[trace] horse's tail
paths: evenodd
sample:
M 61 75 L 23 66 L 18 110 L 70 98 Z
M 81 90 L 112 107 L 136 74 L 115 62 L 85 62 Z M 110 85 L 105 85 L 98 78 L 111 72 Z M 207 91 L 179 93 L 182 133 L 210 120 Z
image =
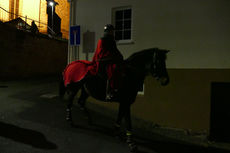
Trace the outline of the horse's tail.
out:
M 63 76 L 61 74 L 61 77 L 59 83 L 59 97 L 62 99 L 63 98 L 66 91 L 66 88 L 64 84 Z

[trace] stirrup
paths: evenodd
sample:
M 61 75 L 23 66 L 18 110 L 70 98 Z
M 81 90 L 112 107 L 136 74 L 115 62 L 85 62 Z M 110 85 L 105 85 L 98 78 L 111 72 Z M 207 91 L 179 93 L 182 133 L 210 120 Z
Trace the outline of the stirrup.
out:
M 106 92 L 106 98 L 104 99 L 109 100 L 111 101 L 112 99 L 113 101 L 116 96 L 116 93 L 113 89 L 111 92 L 110 90 L 107 94 Z
M 111 101 L 112 100 L 114 96 L 113 95 L 109 93 L 110 94 L 106 94 L 106 96 L 105 100 L 107 101 Z

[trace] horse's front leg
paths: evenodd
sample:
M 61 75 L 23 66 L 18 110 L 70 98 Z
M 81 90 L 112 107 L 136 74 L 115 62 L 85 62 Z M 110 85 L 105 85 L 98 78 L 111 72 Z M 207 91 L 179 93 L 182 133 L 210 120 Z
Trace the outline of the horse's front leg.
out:
M 120 103 L 119 106 L 118 115 L 115 125 L 115 134 L 114 132 L 115 136 L 115 137 L 122 138 L 121 125 L 123 117 L 124 119 L 125 113 L 125 107 L 123 105 L 125 104 Z
M 119 110 L 118 118 L 116 123 L 115 127 L 119 128 L 121 124 L 122 118 L 125 117 L 126 131 L 126 140 L 129 146 L 131 152 L 136 152 L 137 150 L 137 146 L 134 141 L 133 139 L 132 130 L 132 126 L 130 112 L 131 114 L 130 110 L 130 106 L 132 105 L 128 104 L 124 104 L 120 103 Z
M 128 105 L 126 108 L 125 118 L 126 128 L 126 134 L 127 140 L 126 140 L 129 146 L 131 152 L 136 152 L 137 150 L 137 146 L 134 140 L 133 139 L 132 128 L 131 117 L 130 106 L 132 105 Z

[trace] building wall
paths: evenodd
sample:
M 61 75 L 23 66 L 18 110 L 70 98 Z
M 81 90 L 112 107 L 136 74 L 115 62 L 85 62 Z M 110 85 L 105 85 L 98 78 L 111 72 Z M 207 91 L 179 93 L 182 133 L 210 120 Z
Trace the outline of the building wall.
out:
M 25 32 L 12 27 L 6 25 L 0 24 L 0 45 L 1 43 L 0 52 L 0 79 L 16 79 L 33 77 L 53 75 L 60 75 L 67 63 L 68 42 L 59 40 L 51 39 L 44 35 L 34 35 L 29 32 Z
M 20 0 L 10 0 L 9 3 L 9 8 L 10 12 L 14 13 L 13 14 L 9 14 L 9 16 L 10 20 L 14 19 L 18 17 L 18 16 L 16 15 L 21 14 L 21 6 L 23 5 L 20 4 Z
M 7 21 L 8 21 L 17 17 L 19 17 L 13 14 L 17 14 L 20 15 L 22 19 L 26 21 L 29 25 L 31 24 L 32 20 L 34 20 L 38 27 L 40 32 L 45 33 L 47 32 L 47 30 L 48 16 L 46 11 L 47 7 L 47 1 L 45 0 L 0 0 L 0 7 L 4 8 L 7 12 L 3 11 L 5 10 L 0 9 L 0 20 Z M 68 38 L 69 32 L 68 34 L 69 28 L 69 3 L 65 0 L 55 0 L 59 5 L 56 6 L 56 12 L 59 16 L 61 19 L 61 31 L 63 34 L 63 38 Z M 9 12 L 14 13 L 9 15 L 8 11 Z
M 205 131 L 209 132 L 210 124 L 210 114 L 211 86 L 211 82 L 230 82 L 230 69 L 169 69 L 170 84 L 166 86 L 161 86 L 159 82 L 158 82 L 149 75 L 145 80 L 145 89 L 144 95 L 138 95 L 134 104 L 132 105 L 131 110 L 132 116 L 138 119 L 141 119 L 145 121 L 163 126 L 177 128 L 186 129 L 190 129 L 198 132 Z M 118 111 L 118 103 L 103 103 L 99 101 L 89 97 L 88 101 L 92 103 L 113 111 Z
M 39 27 L 40 28 L 39 31 L 45 33 L 47 33 L 47 28 L 48 16 L 46 12 L 46 8 L 47 4 L 46 0 L 41 0 L 40 3 L 40 7 L 41 5 L 40 10 L 40 14 L 39 19 L 40 23 L 36 23 Z
M 9 19 L 9 14 L 5 12 L 8 11 L 9 11 L 9 2 L 11 1 L 0 0 L 0 8 L 1 6 L 0 13 L 0 20 L 4 22 L 4 21 L 8 21 Z
M 197 130 L 209 130 L 210 114 L 210 84 L 214 81 L 219 81 L 230 82 L 230 59 L 229 61 L 230 53 L 230 10 L 228 9 L 230 5 L 230 1 L 224 0 L 205 0 L 201 1 L 195 0 L 189 0 L 185 1 L 177 0 L 173 1 L 167 0 L 158 1 L 142 0 L 143 1 L 135 0 L 99 0 L 95 1 L 89 0 L 77 0 L 76 8 L 77 10 L 77 23 L 81 26 L 82 34 L 88 30 L 96 33 L 96 41 L 102 36 L 104 24 L 112 22 L 112 9 L 117 7 L 126 6 L 131 6 L 133 11 L 132 36 L 132 43 L 128 44 L 118 44 L 119 49 L 125 58 L 129 57 L 132 53 L 146 48 L 155 47 L 171 50 L 168 54 L 167 65 L 172 83 L 166 87 L 160 87 L 153 78 L 149 77 L 145 80 L 145 94 L 142 96 L 138 96 L 132 109 L 133 115 L 146 120 L 167 126 Z M 80 59 L 85 59 L 86 55 L 83 51 L 82 45 L 80 45 Z M 93 53 L 90 53 L 88 57 L 92 58 Z M 111 109 L 115 108 L 105 105 Z
M 70 18 L 69 13 L 70 6 L 69 3 L 68 4 L 67 0 L 56 0 L 57 4 L 58 3 L 60 4 L 56 6 L 56 12 L 59 16 L 61 19 L 61 31 L 63 35 L 64 38 L 68 38 L 69 32 L 69 16 Z
M 228 60 L 230 47 L 230 26 L 229 11 L 230 2 L 225 0 L 214 0 L 192 1 L 193 0 L 185 1 L 177 0 L 172 2 L 168 0 L 158 1 L 152 1 L 146 0 L 142 1 L 134 0 L 125 0 L 121 1 L 111 0 L 107 1 L 103 0 L 99 0 L 96 2 L 88 0 L 77 0 L 77 21 L 82 27 L 82 33 L 88 30 L 96 32 L 96 41 L 102 36 L 104 24 L 111 23 L 111 9 L 115 7 L 126 6 L 132 6 L 133 10 L 133 44 L 127 45 L 117 45 L 126 58 L 134 52 L 145 48 L 154 47 L 165 48 L 171 50 L 168 61 L 168 67 L 173 68 L 230 68 L 230 60 Z M 85 58 L 83 54 L 81 58 Z

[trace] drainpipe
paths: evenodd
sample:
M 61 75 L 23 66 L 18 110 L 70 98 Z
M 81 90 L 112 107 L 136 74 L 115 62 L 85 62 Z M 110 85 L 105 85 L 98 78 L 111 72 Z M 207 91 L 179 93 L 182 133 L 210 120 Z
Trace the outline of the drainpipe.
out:
M 68 50 L 68 63 L 73 62 L 71 61 L 78 60 L 79 58 L 79 47 L 77 46 L 71 46 L 70 43 L 70 36 L 69 34 Z M 77 0 L 67 0 L 70 4 L 70 8 L 69 12 L 70 10 L 69 26 L 69 33 L 70 31 L 70 26 L 76 25 L 77 24 L 76 21 L 76 8 Z
M 41 16 L 41 0 L 40 0 L 39 5 L 39 31 L 41 28 L 41 24 L 40 26 L 41 20 L 40 22 Z

